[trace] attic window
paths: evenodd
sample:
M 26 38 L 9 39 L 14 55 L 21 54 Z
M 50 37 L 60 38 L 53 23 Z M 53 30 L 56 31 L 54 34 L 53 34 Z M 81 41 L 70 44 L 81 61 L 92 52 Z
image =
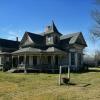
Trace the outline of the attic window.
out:
M 50 27 L 52 26 L 48 26 L 48 29 L 52 28 Z
M 51 26 L 47 26 L 46 28 L 46 32 L 47 31 L 51 30 Z

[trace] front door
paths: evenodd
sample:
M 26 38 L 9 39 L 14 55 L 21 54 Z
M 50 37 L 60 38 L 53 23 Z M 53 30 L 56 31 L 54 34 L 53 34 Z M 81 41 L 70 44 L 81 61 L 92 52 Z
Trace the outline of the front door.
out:
M 37 65 L 37 56 L 33 56 L 33 65 Z
M 19 58 L 15 57 L 13 59 L 13 67 L 17 67 L 18 65 L 18 59 Z

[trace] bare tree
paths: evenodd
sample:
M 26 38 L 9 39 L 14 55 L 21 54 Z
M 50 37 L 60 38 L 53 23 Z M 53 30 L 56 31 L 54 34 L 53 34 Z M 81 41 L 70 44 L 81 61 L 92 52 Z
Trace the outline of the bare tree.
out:
M 94 0 L 94 5 L 96 5 L 96 8 L 95 9 L 91 11 L 91 15 L 93 19 L 95 22 L 93 26 L 90 31 L 90 33 L 92 40 L 94 44 L 94 52 L 95 52 L 94 56 L 95 62 L 95 66 L 97 66 L 96 52 L 97 51 L 96 48 L 96 42 L 100 40 L 100 0 Z

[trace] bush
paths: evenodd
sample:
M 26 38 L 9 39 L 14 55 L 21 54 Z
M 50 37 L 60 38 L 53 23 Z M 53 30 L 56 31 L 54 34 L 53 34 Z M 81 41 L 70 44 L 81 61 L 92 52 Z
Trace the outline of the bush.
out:
M 12 66 L 10 62 L 6 62 L 3 66 L 3 71 L 7 71 L 11 69 L 11 65 Z

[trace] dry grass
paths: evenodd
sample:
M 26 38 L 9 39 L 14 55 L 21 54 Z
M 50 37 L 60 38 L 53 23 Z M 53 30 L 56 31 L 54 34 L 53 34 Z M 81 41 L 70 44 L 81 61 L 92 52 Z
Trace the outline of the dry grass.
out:
M 0 100 L 100 100 L 100 68 L 96 68 L 98 69 L 91 69 L 91 71 L 87 73 L 75 74 L 71 74 L 71 82 L 74 83 L 75 83 L 75 85 L 71 85 L 67 86 L 63 85 L 62 86 L 58 86 L 57 80 L 58 78 L 58 74 L 37 74 L 33 73 L 33 74 L 16 73 L 6 73 L 0 72 Z

